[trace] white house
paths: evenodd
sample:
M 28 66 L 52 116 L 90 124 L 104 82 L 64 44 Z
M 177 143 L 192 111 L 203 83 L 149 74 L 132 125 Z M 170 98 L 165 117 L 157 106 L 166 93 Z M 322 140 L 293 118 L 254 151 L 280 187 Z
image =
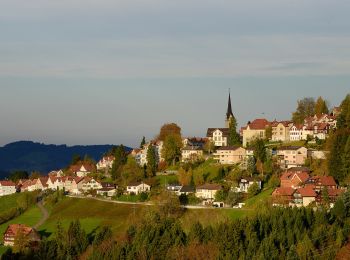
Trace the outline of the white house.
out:
M 112 168 L 113 163 L 115 159 L 115 157 L 113 156 L 105 156 L 96 164 L 97 170 L 109 169 Z
M 15 183 L 12 182 L 12 181 L 2 180 L 4 181 L 0 181 L 0 196 L 10 195 L 11 194 L 16 193 L 16 187 Z
M 229 132 L 229 128 L 208 128 L 207 133 L 207 137 L 216 147 L 227 146 L 228 142 Z
M 181 151 L 182 155 L 182 162 L 191 161 L 195 161 L 203 157 L 203 150 L 201 147 L 191 146 L 186 146 L 188 147 L 184 147 Z
M 151 186 L 145 183 L 141 182 L 132 182 L 134 183 L 129 183 L 127 186 L 127 193 L 130 194 L 136 194 L 136 195 L 143 192 L 149 192 L 151 188 Z
M 220 185 L 216 184 L 203 184 L 205 185 L 198 186 L 196 187 L 196 191 L 195 196 L 202 199 L 207 200 L 214 200 L 217 191 L 221 190 L 222 188 Z
M 303 127 L 302 125 L 298 125 L 294 124 L 290 127 L 289 132 L 289 137 L 290 141 L 298 141 L 303 140 Z
M 97 194 L 103 196 L 112 197 L 116 195 L 117 193 L 117 188 L 114 184 L 110 183 L 106 183 L 102 182 L 102 184 L 101 182 L 102 188 L 97 190 Z
M 234 191 L 237 192 L 247 193 L 249 188 L 255 183 L 258 185 L 259 189 L 261 189 L 261 181 L 259 180 L 255 180 L 252 178 L 247 177 L 245 178 L 241 178 L 238 184 L 238 187 L 235 188 Z
M 85 177 L 82 185 L 82 189 L 85 193 L 86 192 L 90 190 L 97 190 L 102 188 L 102 187 L 101 183 L 93 178 L 91 178 Z

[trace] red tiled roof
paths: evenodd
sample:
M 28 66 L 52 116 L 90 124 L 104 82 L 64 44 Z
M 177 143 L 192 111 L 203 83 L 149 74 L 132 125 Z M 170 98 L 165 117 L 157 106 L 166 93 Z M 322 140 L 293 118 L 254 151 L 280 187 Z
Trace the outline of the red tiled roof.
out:
M 277 188 L 276 188 L 272 194 L 274 196 L 289 196 L 293 195 L 295 190 L 293 188 L 289 187 L 279 187 Z
M 327 189 L 328 191 L 328 195 L 334 197 L 340 196 L 341 194 L 345 192 L 345 190 L 339 189 Z
M 248 125 L 250 129 L 255 130 L 263 130 L 272 124 L 267 120 L 265 119 L 256 119 L 249 124 Z
M 34 229 L 23 224 L 10 224 L 7 229 L 5 233 L 9 234 L 13 234 L 11 235 L 16 236 L 17 232 L 20 231 L 25 235 L 26 235 L 30 234 L 33 230 Z
M 283 173 L 281 177 L 279 178 L 282 180 L 290 180 L 294 178 L 299 178 L 302 183 L 306 182 L 310 177 L 308 173 L 306 172 L 292 172 L 288 171 L 284 173 Z
M 331 176 L 315 176 L 310 179 L 317 181 L 316 182 L 319 184 L 323 186 L 335 186 L 337 185 L 333 177 Z
M 311 188 L 313 187 L 308 186 L 306 187 L 297 189 L 297 190 L 303 198 L 304 197 L 315 197 L 317 196 L 316 192 Z
M 0 181 L 0 185 L 3 186 L 16 186 L 14 182 L 6 180 L 2 180 L 4 181 Z

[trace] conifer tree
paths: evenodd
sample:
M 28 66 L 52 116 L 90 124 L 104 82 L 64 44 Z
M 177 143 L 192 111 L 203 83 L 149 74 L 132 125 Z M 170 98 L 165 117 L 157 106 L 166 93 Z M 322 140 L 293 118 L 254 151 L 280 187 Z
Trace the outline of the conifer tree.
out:
M 156 152 L 153 146 L 153 145 L 150 144 L 148 147 L 147 152 L 147 175 L 150 177 L 155 176 L 155 175 L 157 171 L 157 159 Z
M 236 120 L 234 116 L 231 116 L 230 119 L 229 128 L 229 132 L 228 145 L 230 146 L 239 145 L 241 144 L 240 139 L 240 137 L 238 133 L 237 132 L 236 127 L 237 129 L 237 124 Z
M 317 100 L 315 106 L 315 113 L 318 117 L 319 116 L 322 114 L 328 114 L 329 112 L 328 105 L 327 107 L 327 103 L 320 95 Z
M 117 179 L 120 178 L 121 174 L 122 166 L 126 164 L 127 160 L 127 154 L 126 154 L 124 146 L 121 144 L 116 150 L 115 155 L 115 159 L 112 165 L 111 174 L 113 179 Z
M 342 168 L 341 170 L 342 178 L 344 178 L 344 179 L 350 175 L 350 135 L 347 139 L 346 145 L 345 146 L 343 154 L 342 152 L 341 160 Z
M 146 144 L 146 140 L 144 135 L 140 144 L 140 148 L 144 148 L 142 147 Z

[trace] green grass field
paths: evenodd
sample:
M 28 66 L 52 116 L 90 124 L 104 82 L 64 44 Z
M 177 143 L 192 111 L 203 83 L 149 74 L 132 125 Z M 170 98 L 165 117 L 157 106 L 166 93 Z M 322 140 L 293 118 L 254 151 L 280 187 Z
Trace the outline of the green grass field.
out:
M 109 226 L 116 235 L 121 235 L 127 230 L 128 226 L 137 221 L 137 219 L 144 215 L 148 207 L 141 205 L 128 205 L 99 201 L 92 199 L 65 198 L 65 199 L 59 202 L 52 210 L 49 218 L 38 230 L 44 234 L 49 235 L 56 230 L 57 224 L 59 221 L 65 229 L 68 227 L 71 221 L 79 219 L 83 228 L 84 228 L 87 233 L 90 233 L 99 227 L 104 225 Z
M 25 212 L 19 216 L 1 225 L 0 226 L 0 234 L 2 234 L 4 233 L 9 224 L 25 224 L 29 226 L 32 226 L 36 224 L 40 219 L 42 215 L 40 210 L 37 206 L 33 206 Z M 0 240 L 1 242 L 3 238 L 2 235 L 0 236 Z
M 178 176 L 176 175 L 158 175 L 160 176 L 156 176 L 156 178 L 159 182 L 160 187 L 166 187 L 167 184 L 174 183 L 178 183 Z
M 265 201 L 268 200 L 271 195 L 273 191 L 273 189 L 271 188 L 269 189 L 263 190 L 262 192 L 255 196 L 244 201 L 245 205 L 245 207 L 250 208 L 251 208 L 259 204 L 260 203 Z
M 105 225 L 110 226 L 116 237 L 117 236 L 122 236 L 130 225 L 137 222 L 148 212 L 153 210 L 153 206 L 118 204 L 90 199 L 65 198 L 54 207 L 48 220 L 39 228 L 39 232 L 48 236 L 56 230 L 57 224 L 59 221 L 64 228 L 68 228 L 71 221 L 78 219 L 80 220 L 82 226 L 87 233 L 91 233 L 99 227 Z M 189 228 L 194 221 L 199 221 L 204 225 L 213 224 L 230 219 L 242 218 L 251 214 L 252 210 L 232 209 L 218 209 L 211 208 L 207 209 L 188 209 L 181 218 L 181 222 L 185 229 Z
M 0 197 L 0 212 L 2 212 L 11 208 L 17 207 L 17 201 L 19 198 L 24 196 L 24 193 L 16 193 L 9 195 Z

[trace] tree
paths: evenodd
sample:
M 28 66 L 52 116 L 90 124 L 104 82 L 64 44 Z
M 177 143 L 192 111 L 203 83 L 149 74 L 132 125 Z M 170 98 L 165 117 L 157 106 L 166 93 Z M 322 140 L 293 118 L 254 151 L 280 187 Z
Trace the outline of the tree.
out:
M 241 143 L 239 134 L 238 134 L 236 129 L 237 127 L 237 122 L 234 116 L 231 116 L 230 119 L 229 126 L 229 130 L 228 145 L 232 146 L 236 145 L 240 145 Z
M 318 117 L 319 116 L 323 114 L 328 114 L 329 112 L 329 110 L 326 102 L 320 95 L 317 100 L 315 106 L 315 113 Z
M 296 111 L 292 114 L 292 121 L 296 124 L 300 124 L 304 123 L 304 119 L 315 114 L 315 103 L 314 98 L 310 97 L 306 97 L 301 100 L 298 100 L 298 103 Z
M 128 156 L 126 164 L 122 167 L 121 174 L 122 181 L 124 185 L 127 185 L 129 182 L 134 181 L 139 181 L 144 177 L 143 175 L 143 171 L 132 156 Z
M 344 100 L 342 102 L 340 107 L 341 111 L 340 114 L 337 119 L 337 129 L 350 129 L 350 94 L 348 94 Z
M 14 239 L 14 246 L 13 250 L 15 253 L 24 251 L 29 245 L 29 241 L 28 238 L 24 232 L 25 231 L 20 228 L 17 231 L 17 232 Z
M 344 178 L 344 179 L 350 175 L 350 135 L 347 139 L 346 145 L 345 146 L 344 151 L 341 156 L 341 165 L 342 163 L 341 172 L 342 178 Z
M 18 180 L 23 179 L 28 179 L 29 177 L 29 175 L 27 171 L 15 171 L 11 173 L 8 178 L 9 179 L 14 182 L 16 183 Z
M 168 136 L 173 135 L 180 136 L 181 138 L 181 129 L 177 124 L 173 123 L 168 123 L 170 124 L 165 124 L 161 127 L 160 132 L 156 140 L 165 141 Z
M 247 162 L 247 170 L 248 174 L 252 177 L 255 174 L 257 169 L 256 168 L 256 162 L 254 156 L 249 156 Z
M 267 156 L 265 145 L 264 141 L 261 139 L 255 139 L 252 145 L 254 150 L 254 158 L 255 156 L 257 170 L 263 175 L 264 173 L 264 163 L 266 162 Z
M 229 191 L 227 196 L 226 201 L 227 204 L 232 206 L 237 205 L 241 200 L 242 202 L 243 197 L 241 193 L 230 191 Z
M 248 189 L 248 196 L 251 197 L 252 197 L 258 194 L 260 190 L 259 186 L 257 182 L 254 182 Z
M 81 156 L 79 154 L 75 154 L 72 156 L 71 165 L 75 165 L 76 164 L 82 160 Z
M 123 165 L 125 165 L 127 161 L 127 154 L 126 154 L 124 146 L 121 143 L 121 145 L 117 147 L 115 154 L 115 159 L 112 165 L 111 174 L 113 179 L 119 179 L 121 176 L 122 169 Z
M 204 151 L 205 151 L 209 154 L 210 154 L 215 151 L 215 145 L 213 141 L 209 139 L 205 142 L 204 147 Z
M 145 136 L 143 136 L 143 137 L 140 144 L 140 148 L 144 148 L 143 147 L 146 143 Z
M 156 152 L 152 144 L 151 143 L 148 147 L 147 152 L 147 174 L 150 178 L 151 177 L 155 176 L 158 167 L 157 160 Z
M 171 134 L 166 137 L 166 138 L 164 142 L 162 151 L 161 151 L 163 159 L 164 158 L 168 165 L 173 165 L 176 163 L 175 162 L 179 161 L 181 154 L 182 143 L 181 136 L 180 136 L 176 134 Z
M 222 202 L 226 200 L 227 194 L 223 189 L 219 190 L 215 193 L 215 201 L 217 201 Z

